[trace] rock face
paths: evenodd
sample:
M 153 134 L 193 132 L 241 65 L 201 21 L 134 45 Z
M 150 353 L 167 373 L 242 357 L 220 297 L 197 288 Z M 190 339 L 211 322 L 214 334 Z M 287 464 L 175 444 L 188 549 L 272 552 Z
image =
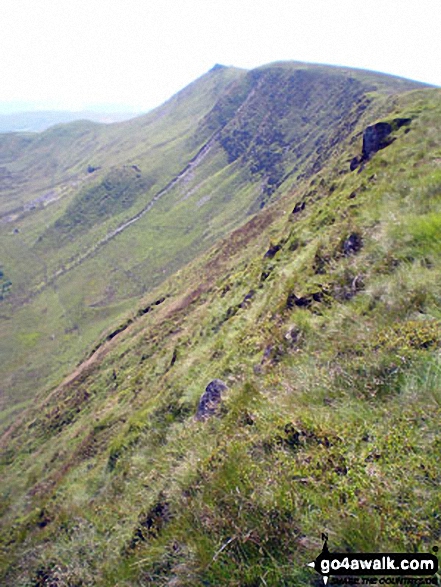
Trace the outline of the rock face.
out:
M 375 153 L 391 144 L 394 139 L 390 136 L 392 132 L 405 124 L 409 124 L 411 119 L 394 119 L 393 125 L 386 122 L 379 122 L 373 125 L 366 127 L 363 133 L 363 141 L 361 158 L 358 156 L 353 158 L 350 163 L 350 170 L 353 171 L 360 166 L 360 172 L 363 168 L 363 164 L 369 160 Z
M 387 139 L 392 132 L 392 126 L 386 122 L 381 122 L 367 127 L 363 134 L 362 160 L 367 161 L 375 153 L 381 149 L 389 145 L 391 141 Z
M 215 379 L 209 383 L 200 399 L 196 415 L 196 419 L 200 420 L 204 420 L 215 414 L 222 399 L 222 395 L 228 388 L 226 384 L 220 379 Z

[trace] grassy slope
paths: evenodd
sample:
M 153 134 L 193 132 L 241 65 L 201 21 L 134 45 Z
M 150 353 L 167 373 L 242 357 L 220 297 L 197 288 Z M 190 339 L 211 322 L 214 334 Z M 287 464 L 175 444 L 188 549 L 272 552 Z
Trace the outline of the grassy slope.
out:
M 74 122 L 66 125 L 58 125 L 41 134 L 21 133 L 0 135 L 0 161 L 11 176 L 12 192 L 2 189 L 1 211 L 11 209 L 11 194 L 19 192 L 19 203 L 24 203 L 40 190 L 57 188 L 59 182 L 66 182 L 66 173 L 79 182 L 85 175 L 87 165 L 107 167 L 126 164 L 138 157 L 150 155 L 151 148 L 175 140 L 185 133 L 212 107 L 219 95 L 232 80 L 241 75 L 241 71 L 234 68 L 226 68 L 213 72 L 209 72 L 188 86 L 160 107 L 145 115 L 129 121 L 110 125 L 101 125 L 85 121 Z M 26 180 L 26 189 L 22 189 L 21 178 Z
M 57 378 L 78 360 L 80 351 L 105 327 L 111 316 L 116 316 L 125 310 L 127 298 L 140 293 L 135 277 L 128 292 L 126 287 L 132 248 L 131 242 L 121 253 L 122 257 L 108 261 L 104 258 L 84 278 L 93 297 L 93 281 L 99 280 L 95 288 L 98 299 L 83 300 L 81 288 L 82 277 L 71 273 L 64 283 L 52 279 L 61 269 L 73 266 L 111 230 L 137 213 L 170 181 L 182 170 L 207 137 L 193 135 L 198 122 L 211 108 L 224 87 L 238 74 L 240 70 L 226 69 L 208 74 L 191 85 L 154 112 L 134 121 L 108 127 L 79 123 L 54 128 L 41 135 L 32 136 L 27 150 L 20 143 L 4 163 L 19 174 L 27 168 L 26 183 L 21 186 L 19 199 L 22 204 L 49 190 L 59 200 L 48 206 L 38 204 L 29 214 L 19 214 L 16 222 L 1 225 L 2 266 L 13 284 L 8 299 L 2 304 L 1 351 L 7 371 L 3 375 L 3 395 L 13 402 L 28 397 L 35 385 L 30 379 L 32 372 L 40 384 L 48 374 L 47 357 L 55 354 L 52 366 Z M 97 198 L 109 182 L 115 188 L 109 191 L 111 205 L 106 207 L 106 198 Z M 11 208 L 11 200 L 15 202 L 13 195 L 4 190 L 2 200 Z M 27 359 L 29 340 L 32 344 L 34 368 Z M 5 144 L 20 140 L 19 134 L 15 137 L 1 137 Z M 121 193 L 125 188 L 126 204 L 118 205 Z M 87 173 L 88 164 L 98 168 L 94 173 Z M 142 167 L 140 179 L 132 165 Z M 89 224 L 85 232 L 84 221 L 87 217 Z M 29 195 L 27 189 L 32 184 L 33 193 Z
M 246 216 L 321 167 L 352 130 L 365 111 L 372 121 L 378 107 L 393 108 L 393 94 L 416 86 L 408 81 L 349 70 L 285 63 L 268 66 L 249 72 L 228 68 L 212 70 L 155 111 L 138 119 L 106 127 L 85 122 L 55 127 L 40 135 L 0 137 L 0 158 L 6 183 L 0 205 L 10 221 L 0 225 L 1 264 L 11 284 L 7 298 L 1 302 L 0 332 L 2 411 L 0 426 L 11 418 L 10 409 L 20 409 L 40 388 L 53 386 L 71 369 L 108 324 L 126 312 L 137 299 L 242 222 Z M 112 239 L 108 235 L 146 210 L 139 220 Z
M 313 584 L 317 577 L 304 565 L 319 554 L 321 531 L 328 531 L 333 551 L 429 551 L 440 535 L 439 419 L 441 414 L 440 315 L 441 251 L 438 240 L 441 210 L 441 92 L 428 90 L 403 95 L 382 121 L 398 116 L 413 118 L 410 127 L 397 130 L 393 144 L 376 154 L 360 172 L 348 173 L 349 159 L 361 151 L 361 121 L 319 174 L 310 177 L 188 267 L 168 279 L 135 309 L 120 335 L 111 336 L 69 380 L 3 436 L 2 550 L 5 585 L 105 585 L 232 586 Z M 205 385 L 216 376 L 225 380 L 230 388 L 219 417 L 198 423 L 192 416 Z M 344 249 L 349 235 L 356 235 L 361 248 L 353 252 Z M 306 203 L 303 213 L 290 214 L 300 200 Z M 270 245 L 280 247 L 272 258 L 263 257 Z

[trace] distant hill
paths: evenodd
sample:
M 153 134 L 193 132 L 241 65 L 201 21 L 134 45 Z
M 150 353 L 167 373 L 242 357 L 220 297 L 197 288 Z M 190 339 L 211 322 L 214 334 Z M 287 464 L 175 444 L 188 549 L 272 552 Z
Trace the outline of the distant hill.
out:
M 55 125 L 80 120 L 88 120 L 93 122 L 106 123 L 120 122 L 135 117 L 140 114 L 133 113 L 111 112 L 107 113 L 103 112 L 87 111 L 74 112 L 66 111 L 28 111 L 24 112 L 17 112 L 5 114 L 0 114 L 0 133 L 19 132 L 41 132 Z

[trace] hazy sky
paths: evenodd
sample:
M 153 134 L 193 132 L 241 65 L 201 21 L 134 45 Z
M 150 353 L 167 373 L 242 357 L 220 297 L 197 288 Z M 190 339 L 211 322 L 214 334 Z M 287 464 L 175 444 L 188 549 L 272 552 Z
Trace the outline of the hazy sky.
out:
M 79 109 L 102 104 L 121 105 L 132 110 L 145 111 L 159 104 L 217 63 L 251 68 L 277 60 L 294 60 L 345 65 L 376 70 L 441 85 L 441 0 L 0 0 L 0 24 L 0 101 L 32 101 L 45 108 Z

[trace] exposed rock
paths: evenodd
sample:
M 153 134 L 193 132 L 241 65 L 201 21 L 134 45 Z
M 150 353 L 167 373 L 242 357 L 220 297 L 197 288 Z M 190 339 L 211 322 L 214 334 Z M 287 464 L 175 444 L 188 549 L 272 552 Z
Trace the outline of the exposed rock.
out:
M 166 299 L 166 297 L 161 297 L 153 302 L 149 305 L 145 307 L 138 310 L 137 315 L 139 317 L 148 313 L 154 309 L 154 306 L 157 306 L 163 303 Z
M 225 321 L 236 315 L 238 311 L 241 306 L 237 305 L 233 306 L 231 306 L 228 308 L 224 319 Z
M 260 277 L 260 281 L 262 282 L 266 280 L 270 275 L 273 270 L 274 270 L 274 266 L 273 265 L 269 265 L 266 269 L 263 270 Z
M 281 249 L 281 247 L 278 243 L 277 245 L 272 245 L 265 254 L 264 257 L 265 258 L 273 258 L 277 252 Z
M 350 170 L 353 171 L 359 167 L 360 167 L 360 172 L 363 168 L 363 164 L 369 160 L 376 152 L 388 146 L 393 142 L 394 138 L 390 137 L 391 133 L 395 130 L 399 129 L 401 126 L 410 124 L 411 120 L 412 119 L 398 118 L 393 120 L 391 124 L 387 122 L 379 122 L 373 125 L 366 127 L 363 133 L 362 155 L 353 158 L 350 163 Z
M 215 379 L 209 383 L 200 399 L 196 415 L 196 419 L 203 420 L 215 414 L 222 399 L 222 395 L 228 388 L 226 384 L 220 379 Z
M 360 160 L 359 157 L 355 157 L 351 160 L 350 165 L 350 171 L 354 171 L 360 164 Z
M 362 247 L 363 243 L 362 239 L 360 235 L 356 233 L 352 233 L 343 243 L 343 252 L 345 256 L 356 254 Z
M 296 214 L 299 213 L 305 209 L 305 201 L 301 202 L 296 203 L 296 204 L 292 212 L 292 214 Z
M 241 308 L 243 308 L 247 306 L 249 301 L 255 296 L 255 290 L 250 290 L 245 296 L 243 300 L 239 305 L 238 307 Z
M 298 297 L 293 293 L 289 294 L 287 299 L 286 306 L 288 309 L 292 309 L 295 307 L 302 307 L 307 308 L 314 302 L 321 302 L 323 298 L 323 293 L 319 291 L 311 294 L 307 296 Z
M 394 130 L 401 128 L 403 126 L 409 126 L 412 121 L 412 119 L 410 118 L 395 118 L 392 123 Z
M 370 160 L 371 156 L 381 149 L 386 147 L 392 142 L 388 138 L 392 131 L 393 130 L 391 124 L 384 122 L 380 122 L 366 128 L 363 134 L 362 161 Z
M 170 367 L 173 367 L 176 362 L 178 357 L 178 352 L 176 347 L 173 351 L 172 357 L 170 363 Z
M 295 307 L 308 307 L 312 304 L 312 300 L 309 296 L 299 297 L 294 294 L 294 293 L 290 293 L 292 294 L 289 294 L 287 300 L 286 305 L 288 309 L 291 309 Z

